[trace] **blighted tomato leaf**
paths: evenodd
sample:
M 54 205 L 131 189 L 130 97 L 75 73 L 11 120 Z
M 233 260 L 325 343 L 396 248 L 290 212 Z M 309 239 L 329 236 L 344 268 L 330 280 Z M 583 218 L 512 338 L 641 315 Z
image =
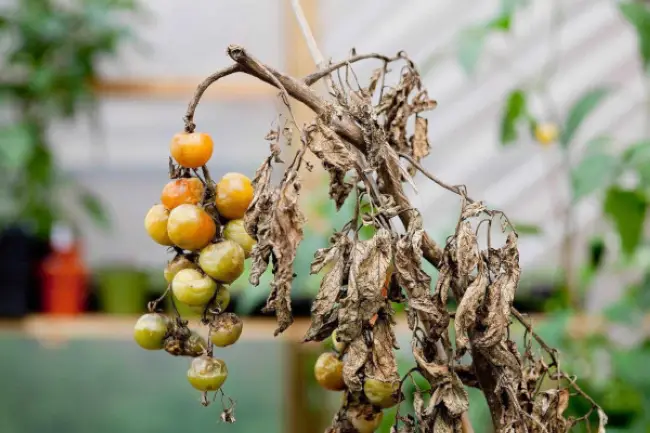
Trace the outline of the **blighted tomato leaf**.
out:
M 385 382 L 399 381 L 399 375 L 397 369 L 397 363 L 393 349 L 396 339 L 387 318 L 381 314 L 373 327 L 373 338 L 370 356 L 366 365 L 366 377 L 370 377 Z

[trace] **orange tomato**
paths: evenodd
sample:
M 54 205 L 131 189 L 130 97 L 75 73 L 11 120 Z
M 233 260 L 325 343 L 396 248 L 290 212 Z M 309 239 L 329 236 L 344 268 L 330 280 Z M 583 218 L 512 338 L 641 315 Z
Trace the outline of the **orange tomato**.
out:
M 213 150 L 213 142 L 209 134 L 196 132 L 190 133 L 183 132 L 174 135 L 170 145 L 170 151 L 171 155 L 182 167 L 189 168 L 198 168 L 206 164 L 212 156 Z
M 167 246 L 170 246 L 174 244 L 170 238 L 167 231 L 169 212 L 162 204 L 156 204 L 150 209 L 145 217 L 144 224 L 146 230 L 149 235 L 156 243 Z
M 198 204 L 201 200 L 204 189 L 203 184 L 199 178 L 182 178 L 180 179 L 172 180 L 165 185 L 161 194 L 161 203 L 169 210 L 171 210 L 182 204 Z
M 169 237 L 174 244 L 183 249 L 190 250 L 198 250 L 209 244 L 216 234 L 216 225 L 210 216 L 201 208 L 195 205 L 189 204 L 182 204 L 172 210 L 169 215 L 167 226 L 167 230 Z
M 226 173 L 216 185 L 216 206 L 220 215 L 230 220 L 243 218 L 245 213 L 253 198 L 254 190 L 250 179 L 242 174 L 238 173 Z

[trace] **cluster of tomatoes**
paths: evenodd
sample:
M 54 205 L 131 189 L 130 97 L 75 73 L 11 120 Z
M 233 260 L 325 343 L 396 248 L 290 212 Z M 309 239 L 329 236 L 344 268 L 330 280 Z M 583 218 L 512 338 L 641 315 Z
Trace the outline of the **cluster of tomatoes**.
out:
M 153 205 L 143 221 L 147 232 L 157 244 L 173 248 L 177 253 L 164 269 L 164 277 L 169 285 L 173 302 L 179 302 L 204 315 L 202 322 L 209 326 L 209 343 L 194 331 L 190 331 L 179 315 L 175 320 L 155 311 L 155 305 L 150 307 L 150 312 L 139 318 L 134 328 L 134 340 L 145 350 L 164 350 L 175 355 L 188 355 L 194 358 L 187 373 L 188 380 L 193 387 L 203 392 L 219 390 L 229 374 L 225 362 L 212 356 L 212 346 L 225 347 L 234 344 L 240 337 L 243 327 L 242 322 L 235 314 L 224 312 L 230 301 L 230 294 L 226 285 L 235 281 L 244 272 L 244 262 L 255 245 L 255 240 L 245 231 L 243 217 L 253 198 L 254 189 L 249 178 L 239 173 L 227 173 L 214 185 L 204 169 L 204 178 L 199 177 L 198 170 L 204 167 L 213 154 L 213 141 L 207 133 L 185 132 L 174 135 L 170 147 L 171 156 L 178 165 L 177 176 L 163 187 L 160 204 Z
M 337 339 L 335 330 L 331 337 L 335 352 L 324 352 L 318 358 L 314 367 L 314 375 L 319 385 L 328 390 L 335 391 L 345 391 L 346 387 L 343 377 L 343 363 L 341 359 L 346 349 L 346 344 Z M 399 401 L 400 390 L 399 381 L 389 382 L 384 382 L 374 378 L 366 377 L 363 384 L 363 392 L 364 400 L 378 409 L 385 409 L 395 406 Z M 348 413 L 348 419 L 359 433 L 372 433 L 380 426 L 384 414 L 379 410 L 366 410 L 362 407 L 354 408 L 358 413 Z

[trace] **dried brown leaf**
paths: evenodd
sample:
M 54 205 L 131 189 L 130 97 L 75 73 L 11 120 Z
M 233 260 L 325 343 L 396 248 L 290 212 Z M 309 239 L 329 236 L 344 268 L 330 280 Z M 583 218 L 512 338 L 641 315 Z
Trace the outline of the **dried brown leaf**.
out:
M 290 290 L 294 275 L 293 266 L 298 246 L 303 236 L 302 227 L 305 221 L 298 205 L 300 183 L 296 172 L 288 172 L 288 173 L 273 195 L 274 200 L 269 214 L 259 217 L 257 238 L 258 244 L 252 253 L 253 261 L 253 268 L 251 272 L 251 283 L 255 277 L 259 278 L 257 271 L 263 258 L 257 251 L 266 251 L 270 246 L 273 262 L 273 270 L 274 278 L 271 284 L 271 291 L 263 312 L 275 312 L 278 323 L 275 336 L 284 331 L 293 321 L 291 310 Z
M 338 310 L 335 306 L 339 294 L 351 248 L 351 241 L 345 234 L 337 233 L 332 236 L 330 247 L 317 250 L 311 269 L 312 274 L 320 272 L 326 266 L 332 266 L 322 278 L 320 288 L 311 308 L 311 323 L 303 341 L 321 341 L 329 335 L 336 326 L 338 315 Z
M 599 420 L 598 433 L 605 433 L 606 431 L 606 426 L 608 422 L 608 418 L 604 411 L 599 407 L 598 406 L 597 411 Z
M 379 68 L 374 70 L 369 80 L 369 83 L 367 89 L 366 87 L 366 92 L 371 95 L 375 92 L 377 84 L 383 72 L 383 68 Z
M 458 417 L 468 410 L 469 407 L 468 394 L 462 385 L 459 381 L 452 381 L 451 385 L 445 388 L 444 392 L 442 394 L 442 400 L 447 409 L 447 411 L 452 418 Z
M 343 379 L 349 391 L 353 392 L 362 391 L 362 382 L 358 375 L 358 373 L 366 363 L 369 355 L 369 350 L 364 340 L 363 336 L 360 335 L 350 343 L 346 351 L 346 355 L 343 359 Z
M 415 114 L 435 109 L 437 106 L 437 101 L 430 99 L 426 90 L 422 90 L 414 97 L 411 103 L 411 111 Z
M 413 354 L 417 365 L 421 373 L 427 380 L 431 384 L 432 388 L 438 387 L 451 382 L 451 376 L 447 365 L 432 363 L 427 362 L 420 347 L 414 347 Z
M 472 344 L 477 347 L 483 348 L 493 346 L 502 340 L 505 336 L 507 328 L 509 324 L 510 308 L 512 300 L 508 304 L 508 296 L 505 292 L 506 285 L 510 283 L 511 277 L 506 274 L 501 274 L 487 287 L 485 301 L 481 313 L 480 322 L 483 328 L 472 340 Z
M 430 153 L 430 145 L 428 137 L 428 119 L 421 117 L 416 117 L 415 120 L 414 134 L 410 137 L 411 155 L 416 161 L 420 161 Z M 409 167 L 409 174 L 414 175 L 416 171 L 416 167 Z
M 399 381 L 400 378 L 397 369 L 397 363 L 393 349 L 396 339 L 387 318 L 381 314 L 373 327 L 373 338 L 371 354 L 366 365 L 366 376 L 386 382 L 390 382 Z
M 477 216 L 481 213 L 486 210 L 485 205 L 481 202 L 474 202 L 472 203 L 465 201 L 461 215 L 461 220 L 466 220 L 464 219 L 472 218 Z
M 461 276 L 468 276 L 476 266 L 479 261 L 479 254 L 476 236 L 469 221 L 463 221 L 459 224 L 456 236 L 456 256 L 457 270 Z
M 469 286 L 465 292 L 457 308 L 455 317 L 454 326 L 456 334 L 456 341 L 457 357 L 459 358 L 466 352 L 469 342 L 468 333 L 473 330 L 476 324 L 476 314 L 485 293 L 489 281 L 487 277 L 486 272 L 480 261 L 479 264 L 479 272 L 474 280 Z

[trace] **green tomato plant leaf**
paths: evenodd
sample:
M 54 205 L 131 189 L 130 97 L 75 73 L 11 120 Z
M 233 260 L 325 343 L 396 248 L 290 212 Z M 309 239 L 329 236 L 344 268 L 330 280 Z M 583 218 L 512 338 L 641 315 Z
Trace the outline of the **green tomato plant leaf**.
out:
M 502 113 L 501 120 L 500 140 L 503 145 L 507 145 L 513 142 L 517 139 L 517 123 L 519 119 L 526 116 L 527 111 L 526 104 L 526 95 L 522 89 L 513 89 L 508 96 L 507 95 L 505 106 Z
M 486 28 L 482 26 L 477 26 L 466 29 L 459 35 L 457 55 L 459 63 L 467 74 L 470 75 L 475 71 L 479 59 L 484 45 L 486 33 Z
M 7 168 L 17 170 L 23 169 L 32 155 L 34 148 L 34 142 L 30 133 L 28 126 L 24 124 L 16 124 L 0 128 L 0 164 Z
M 618 232 L 623 252 L 630 257 L 636 250 L 641 240 L 643 225 L 646 215 L 647 199 L 644 193 L 639 190 L 625 190 L 615 186 L 607 191 L 604 203 L 604 212 L 613 222 Z
M 622 159 L 625 166 L 634 170 L 638 173 L 642 183 L 646 186 L 650 186 L 650 138 L 633 144 L 627 148 L 623 154 Z
M 540 235 L 544 232 L 541 227 L 537 225 L 524 223 L 513 221 L 512 223 L 516 230 L 519 235 Z
M 573 201 L 576 202 L 596 191 L 604 187 L 610 183 L 618 165 L 618 161 L 614 157 L 607 154 L 598 152 L 599 153 L 589 153 L 571 170 L 572 191 Z
M 605 88 L 596 88 L 587 92 L 579 99 L 574 104 L 571 108 L 565 122 L 560 138 L 561 145 L 566 148 L 570 144 L 582 123 L 589 115 L 603 100 L 607 95 L 609 90 Z
M 643 63 L 644 68 L 647 70 L 650 65 L 650 7 L 646 4 L 634 2 L 619 3 L 619 10 L 628 22 L 629 22 L 633 25 L 637 33 L 639 53 Z

